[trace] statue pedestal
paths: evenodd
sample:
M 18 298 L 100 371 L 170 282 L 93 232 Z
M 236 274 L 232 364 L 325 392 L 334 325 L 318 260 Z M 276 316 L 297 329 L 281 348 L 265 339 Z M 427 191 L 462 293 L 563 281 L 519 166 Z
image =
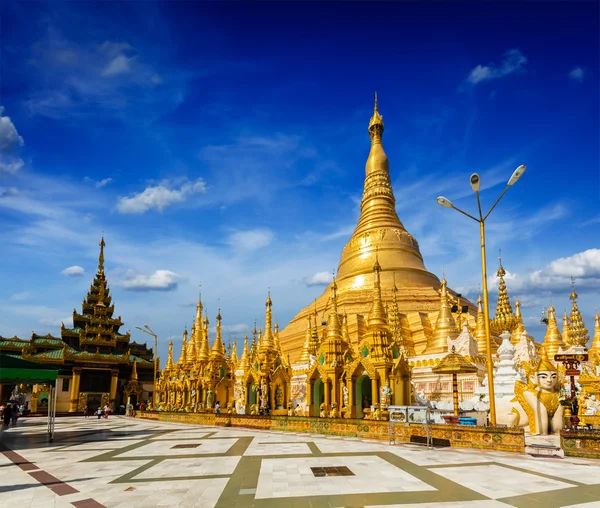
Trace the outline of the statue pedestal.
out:
M 280 416 L 287 416 L 288 414 L 288 410 L 286 409 L 276 409 L 271 411 L 271 415 Z

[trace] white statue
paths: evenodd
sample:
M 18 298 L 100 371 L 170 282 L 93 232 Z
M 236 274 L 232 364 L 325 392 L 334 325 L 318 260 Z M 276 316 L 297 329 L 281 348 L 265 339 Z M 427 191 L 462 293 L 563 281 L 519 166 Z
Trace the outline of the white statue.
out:
M 598 401 L 596 399 L 596 395 L 592 394 L 586 401 L 586 407 L 584 415 L 587 416 L 596 416 L 598 412 L 600 409 L 600 405 Z
M 260 393 L 260 409 L 263 410 L 267 409 L 268 405 L 268 393 L 267 384 L 265 378 L 261 378 Z
M 346 385 L 344 385 L 343 388 L 343 406 L 344 408 L 348 408 L 349 406 L 349 391 Z
M 454 346 L 456 352 L 464 356 L 476 356 L 478 352 L 477 347 L 477 340 L 473 337 L 469 331 L 467 321 L 464 321 L 460 335 L 455 340 L 449 337 L 447 338 L 448 352 L 451 353 Z
M 214 399 L 214 392 L 209 388 L 207 395 L 207 408 L 211 408 L 213 407 Z

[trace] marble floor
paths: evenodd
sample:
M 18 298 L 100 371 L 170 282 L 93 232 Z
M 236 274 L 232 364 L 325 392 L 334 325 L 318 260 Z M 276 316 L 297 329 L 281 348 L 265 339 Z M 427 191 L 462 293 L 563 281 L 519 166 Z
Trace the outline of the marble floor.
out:
M 555 507 L 600 508 L 600 461 L 553 457 L 535 458 L 530 455 L 443 448 L 431 450 L 416 445 L 390 444 L 366 440 L 290 433 L 218 428 L 148 421 L 112 416 L 108 419 L 58 418 L 54 442 L 48 442 L 45 422 L 41 419 L 21 419 L 16 428 L 0 431 L 0 506 L 15 508 L 39 507 L 118 508 L 130 507 L 283 508 L 291 507 L 338 508 L 346 507 L 447 508 Z

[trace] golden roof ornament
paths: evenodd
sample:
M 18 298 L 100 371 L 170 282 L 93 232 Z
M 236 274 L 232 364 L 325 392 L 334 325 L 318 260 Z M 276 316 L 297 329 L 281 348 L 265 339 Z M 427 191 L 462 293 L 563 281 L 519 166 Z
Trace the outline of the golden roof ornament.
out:
M 231 352 L 231 358 L 235 365 L 236 364 L 237 364 L 239 359 L 238 358 L 236 341 L 234 340 Z
M 173 354 L 173 341 L 171 340 L 170 339 L 169 344 L 168 356 L 165 369 L 170 370 L 174 369 Z
M 521 336 L 525 329 L 522 318 L 521 309 L 521 303 L 517 297 L 515 301 L 514 328 L 511 337 L 511 343 L 515 346 L 520 340 Z
M 592 343 L 589 350 L 590 357 L 600 358 L 600 316 L 596 310 L 595 319 L 594 333 Z
M 100 247 L 100 251 L 98 265 L 98 275 L 104 275 L 104 248 L 106 244 L 105 243 L 103 235 L 102 236 L 101 240 L 99 244 Z
M 571 342 L 571 333 L 569 319 L 566 309 L 563 316 L 563 326 L 562 337 L 564 344 L 568 346 L 572 345 Z
M 183 334 L 182 347 L 181 353 L 177 363 L 177 366 L 184 366 L 187 362 L 187 342 L 188 334 L 187 329 L 185 329 Z
M 499 286 L 495 317 L 491 322 L 491 327 L 494 333 L 498 335 L 505 331 L 513 332 L 516 324 L 505 281 L 504 279 L 506 272 L 502 264 L 501 255 L 499 255 L 499 268 L 496 274 L 499 280 Z
M 138 379 L 137 366 L 137 360 L 134 358 L 132 366 L 132 370 L 130 376 L 130 380 L 135 381 L 139 380 Z
M 265 304 L 266 308 L 265 317 L 265 331 L 261 341 L 259 341 L 261 351 L 272 351 L 274 348 L 274 341 L 272 329 L 272 301 L 270 295 L 270 290 L 269 290 L 267 299 Z
M 346 312 L 344 312 L 342 324 L 342 336 L 345 341 L 350 345 L 351 339 L 349 332 L 348 317 L 348 316 Z
M 572 307 L 570 319 L 570 331 L 571 345 L 585 347 L 589 339 L 588 331 L 585 325 L 577 304 L 577 300 L 578 296 L 574 288 L 574 281 L 572 278 L 572 291 L 570 297 L 572 301 Z
M 248 369 L 249 365 L 249 361 L 248 340 L 248 335 L 244 335 L 244 345 L 242 355 L 240 359 L 239 366 L 240 369 L 244 370 L 244 371 Z
M 565 345 L 558 327 L 555 309 L 551 303 L 546 312 L 545 320 L 547 324 L 546 332 L 543 343 L 543 347 L 547 354 L 552 358 L 557 354 L 559 349 Z
M 547 352 L 544 347 L 541 350 L 540 359 L 536 366 L 536 372 L 555 372 L 558 370 L 553 363 L 549 360 Z
M 224 359 L 224 346 L 222 341 L 221 332 L 221 320 L 222 318 L 220 314 L 220 308 L 216 317 L 217 321 L 216 330 L 216 335 L 215 340 L 211 349 L 210 355 L 210 359 L 213 360 L 220 359 Z
M 381 281 L 380 277 L 381 267 L 379 263 L 378 249 L 376 247 L 375 258 L 375 263 L 373 267 L 374 277 L 373 296 L 373 300 L 370 312 L 369 313 L 367 322 L 368 326 L 368 329 L 382 328 L 387 326 L 387 316 L 383 305 L 381 293 Z
M 208 316 L 206 313 L 203 323 L 200 334 L 200 348 L 198 352 L 198 358 L 201 363 L 207 362 L 210 356 L 209 342 L 208 335 L 208 329 L 209 323 Z
M 440 302 L 440 310 L 436 321 L 433 336 L 429 339 L 425 354 L 440 353 L 447 351 L 448 345 L 447 338 L 455 339 L 459 336 L 459 331 L 451 312 L 451 308 L 447 291 L 447 282 L 444 276 L 441 283 Z
M 456 352 L 455 346 L 452 346 L 451 352 L 443 358 L 439 364 L 431 369 L 435 374 L 450 374 L 473 373 L 478 371 L 478 368 L 473 364 L 467 361 L 463 356 Z
M 384 124 L 383 119 L 378 109 L 378 96 L 376 91 L 374 94 L 374 111 L 369 123 L 368 131 L 372 139 L 377 136 L 379 137 L 379 141 L 381 141 L 381 137 L 383 133 L 384 129 Z
M 332 339 L 336 339 L 341 338 L 342 334 L 341 325 L 339 318 L 337 304 L 337 286 L 334 278 L 331 286 L 332 290 L 331 300 L 332 306 L 329 315 L 327 326 L 327 337 Z
M 314 345 L 312 341 L 312 328 L 311 317 L 310 313 L 307 317 L 307 326 L 305 338 L 303 345 L 303 347 L 299 361 L 302 363 L 308 363 L 310 360 L 310 355 L 314 349 Z

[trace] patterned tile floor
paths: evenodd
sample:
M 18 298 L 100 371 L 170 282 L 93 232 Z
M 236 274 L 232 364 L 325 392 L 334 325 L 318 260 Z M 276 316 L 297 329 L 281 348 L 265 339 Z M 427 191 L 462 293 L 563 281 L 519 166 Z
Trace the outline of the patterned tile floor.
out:
M 391 445 L 373 441 L 289 433 L 216 428 L 111 417 L 107 420 L 79 418 L 57 419 L 55 440 L 48 443 L 45 422 L 40 419 L 22 419 L 17 427 L 0 432 L 0 506 L 19 508 L 76 507 L 80 508 L 127 507 L 285 508 L 290 507 L 338 508 L 345 507 L 430 508 L 460 508 L 543 507 L 600 508 L 600 461 L 563 458 L 533 458 L 528 455 L 453 449 L 430 450 L 414 445 Z

